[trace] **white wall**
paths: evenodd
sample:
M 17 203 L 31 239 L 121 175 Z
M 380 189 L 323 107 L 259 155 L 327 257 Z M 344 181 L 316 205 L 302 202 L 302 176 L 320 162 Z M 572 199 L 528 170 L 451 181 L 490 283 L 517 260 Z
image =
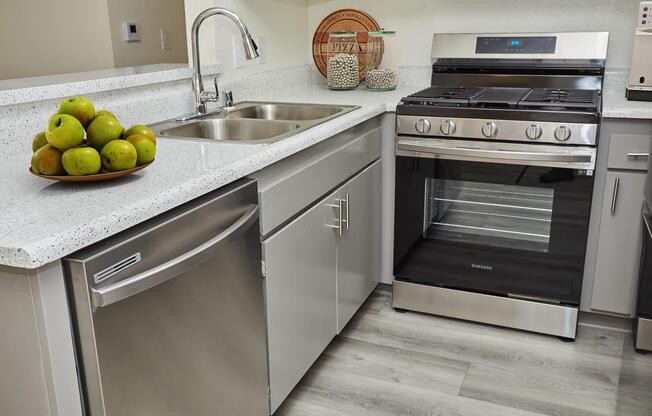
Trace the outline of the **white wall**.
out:
M 353 2 L 345 0 L 308 0 L 308 28 L 311 35 L 322 18 L 335 9 L 353 7 L 366 11 L 374 17 L 383 28 L 398 30 L 397 54 L 401 65 L 429 65 L 433 32 L 476 32 L 579 31 L 611 31 L 607 67 L 612 68 L 626 68 L 630 66 L 633 37 L 639 1 L 635 0 L 402 0 L 358 0 Z M 306 39 L 307 50 L 311 39 Z
M 186 47 L 186 23 L 184 15 L 184 0 L 107 0 L 113 50 L 114 64 L 116 68 L 123 67 L 162 63 L 186 63 L 188 59 Z M 122 36 L 123 30 L 121 25 L 125 22 L 136 22 L 140 25 L 141 37 L 139 42 L 125 42 Z M 165 28 L 169 33 L 170 49 L 162 50 L 160 30 Z
M 260 36 L 264 37 L 265 63 L 248 62 L 245 68 L 238 70 L 238 76 L 274 69 L 306 64 L 310 61 L 305 47 L 308 37 L 307 0 L 186 0 L 186 14 L 187 28 L 190 29 L 195 18 L 200 12 L 209 7 L 224 7 L 236 12 L 247 26 L 254 37 Z M 236 74 L 233 64 L 232 36 L 239 35 L 239 31 L 231 21 L 221 16 L 214 16 L 205 21 L 200 32 L 200 52 L 203 66 L 218 63 L 225 65 L 225 73 L 227 76 Z M 190 40 L 190 35 L 188 31 L 188 40 L 189 62 L 192 62 Z
M 37 0 L 0 0 L 0 79 L 9 79 L 113 68 L 113 57 L 106 1 L 92 0 L 68 0 L 64 2 Z

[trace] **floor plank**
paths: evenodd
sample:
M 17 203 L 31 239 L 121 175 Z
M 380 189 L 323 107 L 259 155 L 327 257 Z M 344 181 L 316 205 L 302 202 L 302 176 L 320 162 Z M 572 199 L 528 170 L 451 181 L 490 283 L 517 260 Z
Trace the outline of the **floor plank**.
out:
M 293 397 L 357 416 L 427 416 L 431 415 L 444 416 L 533 416 L 537 414 L 431 390 L 423 389 L 400 383 L 370 377 L 322 365 L 318 362 L 314 368 L 302 382 L 297 391 L 293 392 Z
M 276 414 L 282 416 L 371 416 L 408 415 L 413 416 L 536 415 L 557 416 L 652 416 L 652 354 L 642 355 L 634 352 L 630 333 L 580 325 L 577 340 L 567 344 L 554 337 L 422 314 L 395 312 L 391 306 L 391 286 L 380 286 L 370 297 L 342 333 L 335 339 Z
M 452 394 L 458 394 L 467 371 L 469 364 L 465 362 L 441 358 L 431 355 L 344 338 L 337 338 L 323 354 L 320 365 L 343 370 L 360 375 L 403 384 L 418 388 Z
M 582 416 L 590 416 L 597 415 L 608 416 L 615 415 L 616 402 L 618 391 L 616 383 L 588 383 L 584 380 L 577 381 L 572 377 L 567 378 L 557 374 L 549 375 L 546 371 L 536 372 L 517 372 L 510 368 L 502 368 L 490 366 L 471 366 L 468 372 L 459 395 L 516 408 L 532 411 L 551 416 L 563 416 L 567 415 Z

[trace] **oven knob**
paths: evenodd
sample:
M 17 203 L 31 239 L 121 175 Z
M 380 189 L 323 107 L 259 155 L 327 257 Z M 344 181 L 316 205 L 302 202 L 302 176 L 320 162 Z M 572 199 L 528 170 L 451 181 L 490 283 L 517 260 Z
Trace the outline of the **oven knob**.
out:
M 421 134 L 425 134 L 429 132 L 431 129 L 431 122 L 428 120 L 423 118 L 418 120 L 415 124 L 415 128 L 417 132 Z
M 555 139 L 561 142 L 565 142 L 569 140 L 571 136 L 571 130 L 566 126 L 562 125 L 556 129 L 554 133 Z
M 542 135 L 542 127 L 536 124 L 531 124 L 526 130 L 526 137 L 532 140 L 536 140 L 539 139 Z
M 455 133 L 456 129 L 456 123 L 452 120 L 449 119 L 444 121 L 441 123 L 440 128 L 441 133 L 448 136 L 448 135 L 452 135 Z
M 482 128 L 482 133 L 485 137 L 489 138 L 493 137 L 497 134 L 498 128 L 497 124 L 494 122 L 487 122 Z

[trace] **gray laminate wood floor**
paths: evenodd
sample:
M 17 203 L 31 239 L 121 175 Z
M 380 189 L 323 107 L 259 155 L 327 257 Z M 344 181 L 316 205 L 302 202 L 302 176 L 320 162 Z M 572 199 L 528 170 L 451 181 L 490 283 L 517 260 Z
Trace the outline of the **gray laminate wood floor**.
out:
M 634 352 L 630 333 L 580 326 L 578 338 L 574 343 L 564 343 L 557 338 L 408 312 L 399 314 L 391 308 L 391 288 L 382 285 L 371 296 L 341 335 L 336 338 L 274 416 L 369 416 L 404 415 L 415 416 L 438 415 L 480 416 L 553 415 L 567 416 L 600 415 L 652 415 L 652 353 L 645 356 Z

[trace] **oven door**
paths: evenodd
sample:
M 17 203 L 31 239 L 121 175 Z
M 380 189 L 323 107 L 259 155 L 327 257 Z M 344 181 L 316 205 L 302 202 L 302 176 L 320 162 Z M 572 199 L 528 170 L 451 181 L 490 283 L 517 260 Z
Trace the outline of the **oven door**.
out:
M 556 145 L 536 145 L 428 138 L 399 137 L 397 142 L 394 275 L 398 280 L 521 298 L 553 301 L 575 305 L 579 304 L 591 202 L 596 152 L 594 148 Z

